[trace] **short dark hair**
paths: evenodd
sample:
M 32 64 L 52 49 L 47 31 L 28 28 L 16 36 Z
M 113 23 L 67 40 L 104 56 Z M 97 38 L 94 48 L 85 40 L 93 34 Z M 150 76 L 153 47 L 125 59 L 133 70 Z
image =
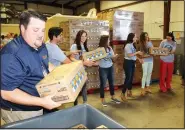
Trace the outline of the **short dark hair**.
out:
M 1 39 L 4 39 L 6 37 L 3 35 L 1 35 Z
M 57 36 L 61 34 L 62 31 L 63 33 L 63 29 L 59 27 L 51 27 L 48 32 L 48 36 L 50 40 L 53 40 L 53 36 L 57 37 Z
M 28 9 L 28 10 L 23 11 L 20 16 L 20 21 L 19 28 L 22 24 L 25 28 L 26 30 L 28 25 L 30 21 L 30 19 L 31 17 L 39 19 L 46 22 L 47 19 L 44 15 L 37 11 L 32 9 Z

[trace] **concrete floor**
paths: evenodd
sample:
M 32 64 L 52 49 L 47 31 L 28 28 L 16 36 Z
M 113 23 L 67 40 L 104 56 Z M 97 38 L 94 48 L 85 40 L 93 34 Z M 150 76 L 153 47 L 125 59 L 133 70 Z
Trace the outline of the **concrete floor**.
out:
M 140 97 L 140 86 L 134 86 L 133 89 L 133 95 L 138 96 L 136 99 L 128 100 L 127 104 L 125 102 L 118 105 L 119 104 L 112 103 L 110 99 L 109 92 L 105 93 L 106 100 L 108 103 L 108 107 L 102 107 L 101 103 L 99 99 L 99 93 L 91 94 L 88 95 L 88 103 L 101 111 L 119 123 L 128 128 L 184 128 L 184 88 L 181 87 L 181 81 L 179 76 L 173 76 L 172 86 L 174 89 L 174 93 L 167 93 L 163 94 L 158 92 L 159 88 L 158 83 L 153 83 L 151 86 L 152 94 L 148 94 L 144 97 Z M 120 97 L 121 90 L 117 90 L 115 91 L 117 99 L 120 99 L 119 95 Z M 59 107 L 62 108 L 66 107 L 65 108 L 71 107 L 74 105 L 72 103 Z M 79 99 L 79 104 L 83 103 L 82 102 L 81 96 Z M 4 124 L 2 121 L 0 122 Z
M 144 97 L 140 97 L 140 87 L 138 86 L 134 86 L 133 90 L 133 94 L 138 97 L 136 99 L 128 100 L 128 102 L 126 103 L 117 104 L 113 103 L 110 99 L 109 92 L 106 92 L 105 96 L 108 103 L 108 107 L 102 107 L 101 103 L 99 99 L 99 93 L 91 94 L 88 95 L 88 103 L 101 111 L 106 114 L 119 123 L 128 128 L 184 128 L 184 88 L 181 87 L 181 81 L 179 76 L 173 76 L 172 86 L 174 90 L 174 93 L 160 93 L 158 83 L 153 83 L 151 86 L 152 94 L 148 94 Z M 119 100 L 120 98 L 120 94 L 121 90 L 116 90 L 116 96 Z M 79 103 L 81 103 L 83 99 L 79 98 Z

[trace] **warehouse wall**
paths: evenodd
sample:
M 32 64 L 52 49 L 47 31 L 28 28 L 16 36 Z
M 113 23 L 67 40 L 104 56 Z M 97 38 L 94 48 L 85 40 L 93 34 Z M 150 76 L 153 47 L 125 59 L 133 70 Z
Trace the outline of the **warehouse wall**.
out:
M 163 27 L 158 27 L 161 25 L 163 25 L 164 13 L 164 1 L 149 1 L 151 2 L 146 2 L 130 6 L 121 8 L 121 9 L 126 10 L 133 11 L 144 12 L 144 31 L 147 31 L 150 35 L 151 38 L 163 38 Z M 172 1 L 171 4 L 171 8 L 170 25 L 170 31 L 184 31 L 184 1 Z M 102 10 L 118 6 L 134 2 L 136 1 L 102 1 L 100 6 L 101 10 Z
M 13 33 L 15 33 L 19 34 L 20 33 L 19 26 L 18 24 L 1 24 L 1 34 L 5 34 L 5 35 L 10 32 Z
M 164 1 L 151 1 L 149 2 L 140 3 L 138 4 L 126 7 L 122 7 L 121 9 L 126 10 L 140 12 L 144 12 L 144 31 L 148 32 L 150 36 L 150 38 L 156 39 L 160 38 L 161 40 L 163 37 L 163 29 L 158 26 L 163 24 Z M 132 1 L 127 1 L 123 2 L 119 1 L 120 2 L 113 1 L 115 2 L 109 1 L 102 1 L 101 4 L 101 10 L 105 9 L 109 7 L 110 8 L 113 7 L 130 3 L 134 2 Z M 106 7 L 107 5 L 108 7 Z
M 85 12 L 88 13 L 88 12 L 91 8 L 95 8 L 95 6 L 94 2 L 92 2 L 88 4 L 80 7 L 78 8 L 77 9 L 77 15 L 79 15 Z
M 171 10 L 170 25 L 170 31 L 184 31 L 184 1 L 172 1 L 171 4 Z
M 136 1 L 101 1 L 100 4 L 100 10 L 104 10 L 109 8 L 116 7 L 122 5 L 123 5 L 134 2 Z

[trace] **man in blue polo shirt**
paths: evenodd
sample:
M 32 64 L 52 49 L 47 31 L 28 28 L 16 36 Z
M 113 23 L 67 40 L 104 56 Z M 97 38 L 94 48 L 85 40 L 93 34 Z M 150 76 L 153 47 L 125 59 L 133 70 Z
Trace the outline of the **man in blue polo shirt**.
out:
M 20 16 L 20 29 L 21 35 L 14 39 L 5 46 L 1 51 L 1 111 L 1 118 L 7 123 L 25 119 L 41 115 L 43 114 L 43 108 L 50 110 L 58 107 L 61 105 L 51 100 L 51 96 L 41 98 L 38 93 L 35 86 L 41 80 L 49 73 L 48 68 L 48 52 L 45 45 L 43 43 L 45 28 L 46 17 L 39 13 L 33 10 L 25 10 Z

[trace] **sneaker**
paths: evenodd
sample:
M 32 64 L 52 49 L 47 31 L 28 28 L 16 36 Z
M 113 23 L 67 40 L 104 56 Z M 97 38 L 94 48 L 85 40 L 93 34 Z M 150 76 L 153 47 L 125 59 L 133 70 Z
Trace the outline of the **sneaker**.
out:
M 171 88 L 167 88 L 167 91 L 171 92 L 175 91 Z
M 120 104 L 121 103 L 118 99 L 114 98 L 111 98 L 113 102 L 117 103 L 115 104 Z
M 102 102 L 102 106 L 105 107 L 107 107 L 107 103 L 106 102 Z

